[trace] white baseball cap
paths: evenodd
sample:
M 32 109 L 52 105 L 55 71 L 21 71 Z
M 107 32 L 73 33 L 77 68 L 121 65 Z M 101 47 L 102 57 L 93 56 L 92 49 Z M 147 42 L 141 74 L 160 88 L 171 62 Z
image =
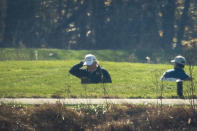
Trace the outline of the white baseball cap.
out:
M 172 63 L 179 63 L 177 64 L 185 65 L 186 61 L 184 57 L 179 55 L 180 56 L 176 56 L 174 60 L 171 60 Z
M 97 61 L 96 57 L 95 56 L 91 54 L 87 54 L 85 57 L 85 61 L 83 65 L 88 65 L 88 66 L 93 64 L 93 62 Z

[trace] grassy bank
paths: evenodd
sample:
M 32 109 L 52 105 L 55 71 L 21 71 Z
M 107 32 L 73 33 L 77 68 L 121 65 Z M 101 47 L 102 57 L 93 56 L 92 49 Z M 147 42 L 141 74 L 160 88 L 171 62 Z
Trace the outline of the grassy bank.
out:
M 100 61 L 100 65 L 108 70 L 112 78 L 113 84 L 97 84 L 81 85 L 79 79 L 73 76 L 68 73 L 69 69 L 75 64 L 79 62 L 79 60 L 68 60 L 66 61 L 8 61 L 0 62 L 0 96 L 3 97 L 66 97 L 79 98 L 84 97 L 95 98 L 101 97 L 122 98 L 157 98 L 160 94 L 160 89 L 156 85 L 155 80 L 158 80 L 159 84 L 161 83 L 159 79 L 163 72 L 167 69 L 172 68 L 172 65 L 148 64 L 136 63 L 118 62 L 114 62 Z M 166 82 L 163 94 L 164 98 L 169 98 L 176 97 L 176 83 L 170 82 Z M 184 92 L 185 94 L 187 89 L 184 85 Z M 193 73 L 195 78 L 197 73 Z
M 95 55 L 99 60 L 104 61 L 128 62 L 146 62 L 146 56 L 148 56 L 151 58 L 151 62 L 154 63 L 169 63 L 170 59 L 174 58 L 175 54 L 172 52 L 167 51 L 163 50 L 148 50 L 142 49 L 138 50 L 132 49 L 134 50 L 73 50 L 53 49 L 45 49 L 25 48 L 0 48 L 0 61 L 11 60 L 37 60 L 35 59 L 42 60 L 79 60 L 83 59 L 86 54 L 91 53 Z
M 146 106 L 124 105 L 79 105 L 76 107 L 66 107 L 60 104 L 50 105 L 29 106 L 13 105 L 6 105 L 2 104 L 0 107 L 0 130 L 13 130 L 22 131 L 20 130 L 31 131 L 35 130 L 38 131 L 46 130 L 49 131 L 60 131 L 64 130 L 83 131 L 87 130 L 108 131 L 143 130 L 149 131 L 168 130 L 178 131 L 183 130 L 197 130 L 197 112 L 187 107 L 174 107 L 164 106 L 160 109 L 159 106 Z

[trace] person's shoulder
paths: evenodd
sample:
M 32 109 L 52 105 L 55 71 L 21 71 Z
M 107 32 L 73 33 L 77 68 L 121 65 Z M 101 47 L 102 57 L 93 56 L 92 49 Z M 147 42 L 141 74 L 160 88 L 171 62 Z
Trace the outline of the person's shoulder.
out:
M 101 68 L 102 71 L 107 72 L 108 72 L 107 69 L 103 68 Z
M 170 69 L 166 70 L 166 73 L 174 72 L 176 70 L 174 69 Z
M 99 66 L 100 71 L 105 74 L 109 74 L 109 71 L 108 73 L 107 69 L 100 67 Z
M 164 77 L 165 75 L 165 77 L 176 73 L 174 69 L 169 69 L 165 71 L 163 75 Z

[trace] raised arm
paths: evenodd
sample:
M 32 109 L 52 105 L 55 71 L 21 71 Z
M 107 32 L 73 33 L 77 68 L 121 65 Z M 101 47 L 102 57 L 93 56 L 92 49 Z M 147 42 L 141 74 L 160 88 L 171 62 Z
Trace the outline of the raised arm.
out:
M 83 61 L 81 61 L 81 62 L 73 66 L 69 71 L 69 73 L 70 73 L 75 76 L 79 78 L 81 78 L 83 74 L 83 69 L 80 68 L 83 67 Z

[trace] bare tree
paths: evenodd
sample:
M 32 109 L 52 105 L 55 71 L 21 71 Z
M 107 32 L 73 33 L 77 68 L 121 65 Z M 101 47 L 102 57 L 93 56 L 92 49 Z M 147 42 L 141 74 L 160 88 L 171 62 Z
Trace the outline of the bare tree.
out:
M 178 49 L 181 48 L 181 44 L 183 39 L 185 26 L 187 25 L 188 15 L 189 8 L 190 6 L 190 1 L 192 0 L 185 0 L 184 7 L 184 9 L 182 15 L 180 19 L 179 26 L 178 24 L 179 28 L 177 36 L 178 34 L 177 38 L 178 40 L 177 47 Z
M 0 44 L 4 39 L 4 34 L 6 25 L 5 18 L 6 20 L 7 10 L 7 0 L 1 0 L 0 3 Z

